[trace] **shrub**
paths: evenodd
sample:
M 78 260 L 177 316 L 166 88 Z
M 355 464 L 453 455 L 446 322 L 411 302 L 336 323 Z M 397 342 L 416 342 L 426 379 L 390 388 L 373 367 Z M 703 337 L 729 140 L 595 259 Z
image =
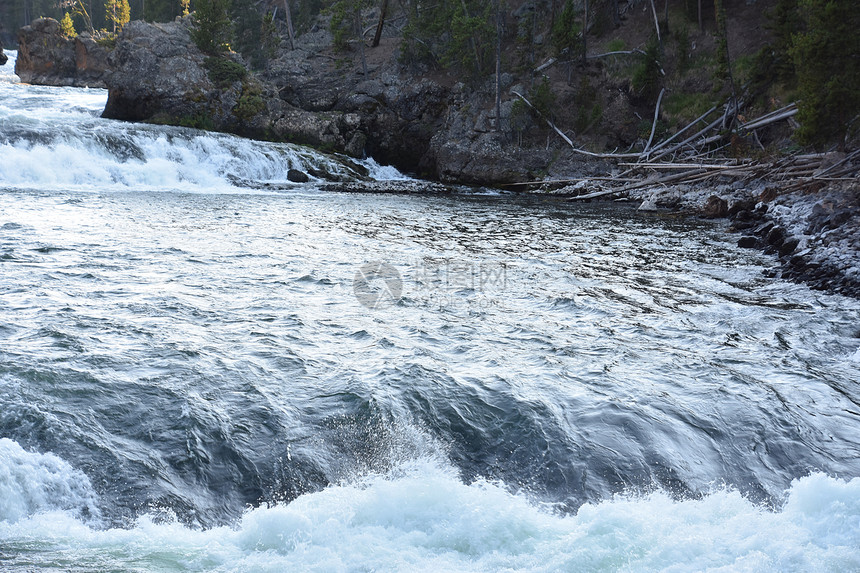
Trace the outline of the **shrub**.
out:
M 656 98 L 660 82 L 661 75 L 659 61 L 659 47 L 656 38 L 652 36 L 646 47 L 645 54 L 640 57 L 639 62 L 634 69 L 631 81 L 634 91 L 649 100 Z
M 73 38 L 77 36 L 74 26 L 73 22 L 69 13 L 65 12 L 64 16 L 59 23 L 62 35 L 68 38 Z
M 236 116 L 245 120 L 249 120 L 262 111 L 265 107 L 265 103 L 261 95 L 261 87 L 255 83 L 249 82 L 243 86 L 242 94 L 239 99 L 236 106 L 233 111 Z
M 558 54 L 561 55 L 566 53 L 570 59 L 577 57 L 582 52 L 582 42 L 580 36 L 581 28 L 576 19 L 576 10 L 573 0 L 567 0 L 565 3 L 561 13 L 555 23 L 552 30 L 552 35 L 553 43 Z
M 238 81 L 243 81 L 247 75 L 247 70 L 240 64 L 226 57 L 207 57 L 204 62 L 204 66 L 208 73 L 209 79 L 220 88 L 224 88 Z

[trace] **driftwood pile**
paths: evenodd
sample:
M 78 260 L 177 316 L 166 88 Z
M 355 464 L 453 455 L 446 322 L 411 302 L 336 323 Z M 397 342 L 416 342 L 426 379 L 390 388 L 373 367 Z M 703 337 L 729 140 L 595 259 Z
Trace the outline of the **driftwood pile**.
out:
M 623 171 L 613 176 L 521 183 L 513 188 L 538 189 L 560 195 L 568 195 L 573 201 L 608 196 L 624 196 L 631 191 L 668 185 L 700 183 L 708 180 L 735 181 L 767 180 L 784 184 L 783 191 L 808 190 L 823 186 L 827 181 L 856 180 L 860 172 L 860 149 L 850 153 L 795 154 L 774 159 L 762 159 L 727 157 L 719 153 L 739 138 L 749 138 L 758 142 L 757 130 L 780 121 L 791 121 L 798 109 L 794 103 L 749 121 L 741 122 L 738 115 L 743 106 L 743 101 L 729 100 L 719 111 L 716 106 L 667 139 L 652 146 L 663 95 L 662 90 L 657 101 L 650 136 L 642 151 L 635 153 L 594 153 L 577 147 L 571 139 L 548 118 L 543 119 L 576 153 L 615 162 Z M 523 95 L 514 93 L 528 105 L 535 109 Z

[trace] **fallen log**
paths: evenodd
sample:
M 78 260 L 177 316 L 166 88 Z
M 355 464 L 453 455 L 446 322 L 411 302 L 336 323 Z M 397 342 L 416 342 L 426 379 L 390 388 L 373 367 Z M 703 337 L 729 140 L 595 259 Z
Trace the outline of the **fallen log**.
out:
M 791 117 L 798 113 L 798 109 L 795 107 L 792 109 L 787 110 L 775 116 L 760 118 L 746 123 L 739 126 L 741 130 L 748 131 L 754 130 Z
M 645 52 L 639 49 L 634 49 L 632 50 L 613 51 L 599 54 L 586 56 L 586 59 L 596 59 L 609 56 L 616 55 L 627 55 L 638 54 L 645 55 Z
M 682 148 L 713 129 L 722 122 L 722 116 L 695 134 L 665 151 L 656 157 L 652 158 L 651 161 L 656 161 L 661 158 Z
M 669 143 L 695 125 L 706 118 L 709 115 L 717 109 L 717 106 L 715 106 L 710 109 L 704 114 L 683 128 L 668 139 L 655 146 L 649 153 L 652 153 L 664 147 Z M 647 153 L 646 158 L 647 160 Z
M 665 92 L 665 88 L 662 88 L 660 92 L 656 103 L 653 121 L 649 139 L 648 140 L 642 153 L 643 155 L 647 153 L 653 140 L 655 134 L 657 121 L 658 119 L 661 101 Z
M 554 130 L 572 149 L 574 152 L 597 158 L 636 158 L 640 154 L 607 154 L 591 152 L 577 148 L 573 141 L 548 118 L 535 108 L 527 98 L 518 92 L 512 91 L 511 93 L 518 97 L 532 109 L 536 111 L 544 120 L 550 128 Z

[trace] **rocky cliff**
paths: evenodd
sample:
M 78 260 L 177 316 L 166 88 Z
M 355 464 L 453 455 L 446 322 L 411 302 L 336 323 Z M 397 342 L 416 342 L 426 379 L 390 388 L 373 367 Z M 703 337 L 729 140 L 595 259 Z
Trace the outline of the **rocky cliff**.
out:
M 19 50 L 15 70 L 22 82 L 44 85 L 90 87 L 105 87 L 105 79 L 110 73 L 108 58 L 110 51 L 109 47 L 101 45 L 86 32 L 73 39 L 67 38 L 61 34 L 59 24 L 56 20 L 49 18 L 40 18 L 19 30 L 18 35 Z
M 110 48 L 84 34 L 73 40 L 62 37 L 56 20 L 40 18 L 18 32 L 20 47 L 16 72 L 24 82 L 55 85 L 106 87 L 110 95 L 103 116 L 116 119 L 182 125 L 235 133 L 243 136 L 305 144 L 355 157 L 371 156 L 381 163 L 394 165 L 402 170 L 445 182 L 496 185 L 546 177 L 592 173 L 605 169 L 601 162 L 585 162 L 557 145 L 524 149 L 512 144 L 512 132 L 497 128 L 511 125 L 512 96 L 507 93 L 500 120 L 486 110 L 486 102 L 492 100 L 493 85 L 469 87 L 448 77 L 417 76 L 399 65 L 397 38 L 384 39 L 382 49 L 371 51 L 364 66 L 355 55 L 333 57 L 331 38 L 325 30 L 299 37 L 295 49 L 282 51 L 262 75 L 251 74 L 236 53 L 207 57 L 190 39 L 191 18 L 185 17 L 169 23 L 154 24 L 137 21 L 128 24 Z
M 105 80 L 110 93 L 104 116 L 119 119 L 177 124 L 230 132 L 254 138 L 295 142 L 357 157 L 369 156 L 405 171 L 448 182 L 493 185 L 515 182 L 552 174 L 593 173 L 605 167 L 599 162 L 585 162 L 557 148 L 524 150 L 510 144 L 510 134 L 496 129 L 497 119 L 482 111 L 491 86 L 483 90 L 468 89 L 464 84 L 425 77 L 418 79 L 398 65 L 395 39 L 390 39 L 392 49 L 375 51 L 364 65 L 330 57 L 331 41 L 324 32 L 307 34 L 299 40 L 295 49 L 283 52 L 258 76 L 236 68 L 243 63 L 237 54 L 206 56 L 191 42 L 189 17 L 165 24 L 129 23 L 120 35 L 109 61 L 114 71 Z M 502 123 L 510 123 L 511 102 L 502 107 Z

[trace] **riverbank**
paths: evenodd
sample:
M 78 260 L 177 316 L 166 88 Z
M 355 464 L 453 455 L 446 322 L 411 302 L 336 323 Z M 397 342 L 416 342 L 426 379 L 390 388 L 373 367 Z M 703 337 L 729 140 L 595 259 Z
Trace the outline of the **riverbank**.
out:
M 860 299 L 860 181 L 830 182 L 815 191 L 788 190 L 792 185 L 791 181 L 770 182 L 760 181 L 749 184 L 685 185 L 655 189 L 647 188 L 630 194 L 630 200 L 641 201 L 641 208 L 654 211 L 690 213 L 696 216 L 728 220 L 727 232 L 736 234 L 739 246 L 763 251 L 776 257 L 775 266 L 768 271 L 769 275 L 807 284 L 814 289 L 835 292 Z
M 813 182 L 793 175 L 799 168 L 783 157 L 768 164 L 765 177 L 756 177 L 752 162 L 737 160 L 734 165 L 716 165 L 720 175 L 691 183 L 672 184 L 696 165 L 639 165 L 626 155 L 582 153 L 550 130 L 545 149 L 523 148 L 504 142 L 504 134 L 493 130 L 493 118 L 486 114 L 473 118 L 475 104 L 488 94 L 469 93 L 464 86 L 430 78 L 411 84 L 390 50 L 372 54 L 367 78 L 344 72 L 324 57 L 330 37 L 324 32 L 302 35 L 295 50 L 284 52 L 264 75 L 220 87 L 208 77 L 204 57 L 190 42 L 187 19 L 168 24 L 131 23 L 119 38 L 110 55 L 97 59 L 102 75 L 96 78 L 111 90 L 106 116 L 141 121 L 185 124 L 231 131 L 257 139 L 286 139 L 358 157 L 369 154 L 408 171 L 422 170 L 432 179 L 451 185 L 481 185 L 543 195 L 565 196 L 571 200 L 617 198 L 640 203 L 642 210 L 728 219 L 741 245 L 774 253 L 779 261 L 772 274 L 860 298 L 860 232 L 857 182 L 822 179 L 793 192 L 798 183 Z M 328 186 L 337 190 L 414 193 L 425 186 L 415 183 L 385 182 L 368 186 L 337 182 Z M 838 163 L 842 174 L 856 177 L 857 155 L 821 154 L 818 171 Z M 18 34 L 23 43 L 57 33 L 51 21 L 37 21 L 28 33 Z M 45 54 L 30 50 L 45 71 L 59 44 L 73 51 L 76 43 L 33 42 L 29 44 L 54 46 Z M 257 114 L 237 118 L 236 113 L 259 99 Z M 57 69 L 53 83 L 80 85 L 78 79 L 70 80 Z M 95 78 L 93 69 L 77 66 L 82 77 Z M 445 187 L 427 183 L 428 192 L 444 192 Z M 30 73 L 28 80 L 42 84 L 46 78 Z M 696 168 L 693 179 L 710 176 Z M 510 92 L 519 93 L 519 86 L 510 86 Z

